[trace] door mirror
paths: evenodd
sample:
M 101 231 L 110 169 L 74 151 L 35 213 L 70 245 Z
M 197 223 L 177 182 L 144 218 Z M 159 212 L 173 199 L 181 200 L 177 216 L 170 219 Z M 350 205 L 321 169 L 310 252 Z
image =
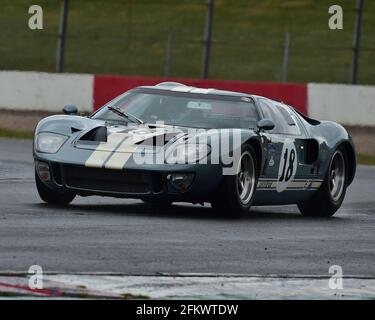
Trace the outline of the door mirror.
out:
M 275 125 L 275 123 L 270 119 L 262 119 L 257 123 L 257 127 L 261 130 L 270 130 L 274 129 Z
M 74 105 L 67 105 L 65 106 L 64 107 L 62 111 L 64 112 L 64 114 L 70 115 L 74 115 L 78 113 L 78 110 L 76 106 Z

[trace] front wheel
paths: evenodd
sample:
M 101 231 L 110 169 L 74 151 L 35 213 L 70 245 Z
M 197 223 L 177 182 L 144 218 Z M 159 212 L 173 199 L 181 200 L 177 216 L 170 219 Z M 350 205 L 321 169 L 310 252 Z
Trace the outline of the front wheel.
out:
M 57 192 L 45 186 L 41 180 L 40 179 L 37 173 L 35 171 L 35 177 L 36 185 L 40 198 L 45 202 L 50 204 L 59 205 L 67 205 L 71 202 L 72 202 L 76 195 L 73 193 L 63 193 Z
M 211 202 L 211 205 L 214 210 L 227 216 L 234 217 L 243 217 L 247 215 L 250 209 L 255 191 L 258 177 L 257 172 L 257 164 L 255 151 L 251 145 L 244 145 L 241 151 L 241 155 L 240 159 L 236 165 L 237 167 L 237 174 L 225 176 L 223 181 L 217 193 Z
M 320 188 L 314 196 L 309 200 L 299 204 L 298 205 L 299 210 L 304 216 L 321 217 L 331 217 L 340 207 L 345 197 L 347 185 L 346 186 L 347 178 L 347 160 L 345 152 L 342 148 L 338 148 L 334 153 L 330 163 L 329 169 L 326 177 Z

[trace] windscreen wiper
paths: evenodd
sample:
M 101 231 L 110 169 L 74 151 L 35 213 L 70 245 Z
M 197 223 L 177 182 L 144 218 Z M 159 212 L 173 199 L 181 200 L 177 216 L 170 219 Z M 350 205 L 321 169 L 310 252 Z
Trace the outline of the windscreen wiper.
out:
M 143 124 L 144 123 L 142 120 L 135 116 L 123 111 L 119 108 L 114 106 L 108 106 L 108 109 L 116 114 L 125 118 L 133 122 L 135 122 L 139 124 Z

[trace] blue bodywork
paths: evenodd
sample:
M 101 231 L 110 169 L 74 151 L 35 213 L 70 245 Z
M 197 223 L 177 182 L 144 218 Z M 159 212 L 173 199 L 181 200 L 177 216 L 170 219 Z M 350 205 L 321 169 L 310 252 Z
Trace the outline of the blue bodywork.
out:
M 138 190 L 134 192 L 114 190 L 107 186 L 105 188 L 98 184 L 88 186 L 72 186 L 67 179 L 68 171 L 73 168 L 78 174 L 87 169 L 87 175 L 93 177 L 103 171 L 109 170 L 109 176 L 117 172 L 113 169 L 107 169 L 104 165 L 96 168 L 87 168 L 87 161 L 103 142 L 97 141 L 82 141 L 82 137 L 96 129 L 105 127 L 108 131 L 125 132 L 139 128 L 146 130 L 153 130 L 146 124 L 140 125 L 132 124 L 114 127 L 106 122 L 89 117 L 66 115 L 55 115 L 41 120 L 35 129 L 35 136 L 43 132 L 57 133 L 69 137 L 55 154 L 42 153 L 33 148 L 34 159 L 48 164 L 52 174 L 51 181 L 42 181 L 48 188 L 61 192 L 70 191 L 82 196 L 96 195 L 129 198 L 148 199 L 167 199 L 171 201 L 184 201 L 196 203 L 210 200 L 223 180 L 223 164 L 148 164 L 140 165 L 135 162 L 131 155 L 123 167 L 117 170 L 120 178 L 120 172 L 134 174 L 135 179 L 144 179 L 144 183 L 150 185 L 144 190 Z M 345 148 L 348 162 L 347 174 L 347 185 L 351 184 L 355 176 L 356 162 L 354 147 L 352 140 L 345 128 L 334 122 L 309 119 L 288 106 L 297 122 L 301 133 L 297 135 L 290 135 L 276 134 L 256 129 L 243 129 L 233 128 L 241 131 L 241 144 L 251 144 L 257 155 L 258 186 L 254 198 L 254 205 L 294 204 L 309 198 L 318 190 L 321 183 L 326 177 L 331 158 L 335 150 L 340 146 Z M 293 180 L 295 187 L 289 187 L 282 191 L 274 189 L 280 172 L 280 165 L 286 141 L 292 142 L 297 153 L 297 167 Z M 181 191 L 172 186 L 168 178 L 170 173 L 193 173 L 193 181 L 187 190 Z M 241 93 L 213 90 L 214 95 L 235 95 L 253 99 L 259 109 L 260 118 L 265 118 L 259 107 L 259 99 L 263 97 Z M 171 145 L 180 141 L 178 137 L 165 143 Z M 183 132 L 187 128 L 177 128 Z M 146 87 L 151 90 L 155 87 Z

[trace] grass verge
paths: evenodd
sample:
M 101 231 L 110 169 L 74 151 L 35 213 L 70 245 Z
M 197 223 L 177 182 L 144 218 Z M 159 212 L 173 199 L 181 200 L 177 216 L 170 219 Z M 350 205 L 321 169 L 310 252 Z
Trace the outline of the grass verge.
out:
M 352 59 L 352 45 L 357 1 L 351 0 L 328 1 L 324 0 L 221 0 L 215 2 L 209 77 L 213 79 L 226 79 L 254 81 L 280 81 L 286 33 L 290 31 L 291 41 L 288 71 L 288 82 L 332 82 L 347 83 Z M 74 73 L 117 74 L 152 76 L 164 76 L 168 36 L 170 32 L 170 75 L 174 77 L 201 78 L 203 37 L 207 8 L 205 0 L 137 0 L 85 1 L 70 1 L 68 12 L 68 22 L 65 52 L 65 71 Z M 34 1 L 43 6 L 43 30 L 30 30 L 27 26 L 28 15 L 27 11 L 33 0 L 2 0 L 0 15 L 0 70 L 26 70 L 55 72 L 56 47 L 59 27 L 60 1 Z M 358 82 L 364 84 L 374 84 L 375 48 L 375 1 L 365 1 L 363 17 Z M 341 6 L 344 13 L 344 29 L 333 31 L 328 26 L 329 13 L 328 9 L 332 2 Z
M 369 165 L 375 165 L 375 155 L 361 154 L 357 154 L 357 160 L 358 164 Z
M 25 139 L 30 139 L 30 141 L 33 137 L 33 132 L 24 131 L 20 131 L 7 129 L 1 129 L 0 127 L 0 137 L 6 138 Z
M 0 137 L 6 138 L 25 139 L 32 139 L 33 137 L 33 132 L 21 131 L 12 130 L 6 129 L 0 129 Z M 357 160 L 358 164 L 369 165 L 375 165 L 375 155 L 361 154 L 357 154 Z

